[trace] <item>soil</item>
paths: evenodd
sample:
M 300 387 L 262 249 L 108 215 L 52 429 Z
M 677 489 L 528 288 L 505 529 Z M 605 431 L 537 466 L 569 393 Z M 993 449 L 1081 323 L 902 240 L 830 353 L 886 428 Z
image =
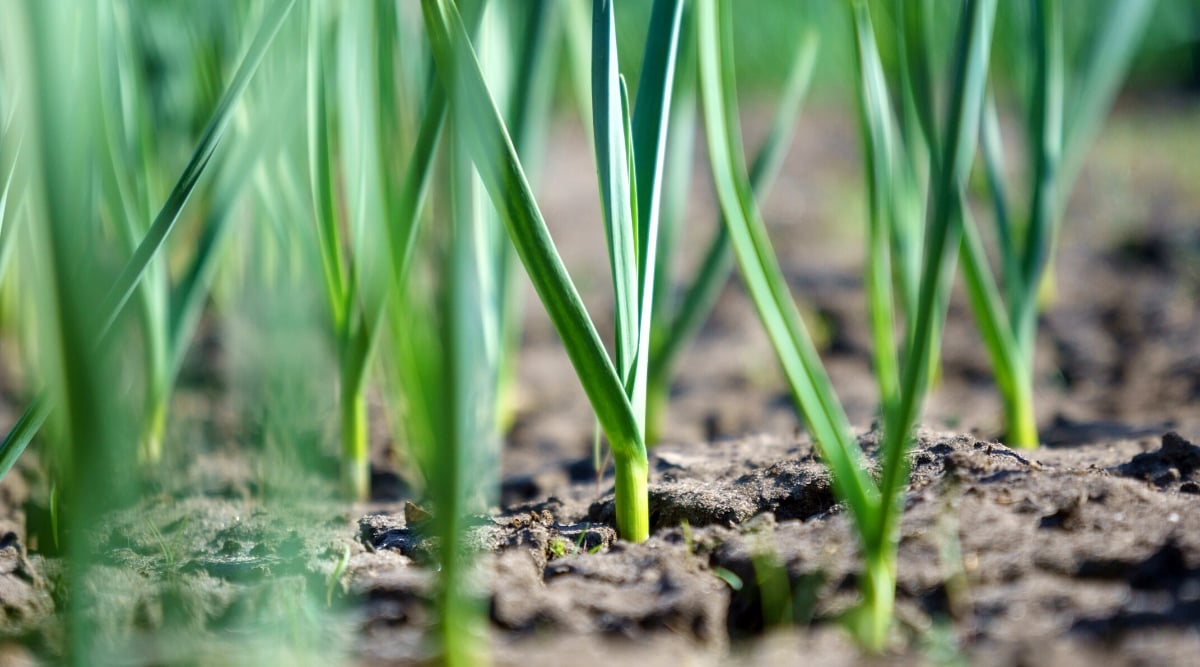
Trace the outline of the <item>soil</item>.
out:
M 835 621 L 854 601 L 858 551 L 848 518 L 831 494 L 828 476 L 799 423 L 749 302 L 735 279 L 679 368 L 662 443 L 651 452 L 652 537 L 644 545 L 621 542 L 612 527 L 611 475 L 597 479 L 589 459 L 593 419 L 558 342 L 531 293 L 520 365 L 518 410 L 503 459 L 500 507 L 473 520 L 470 536 L 483 552 L 475 574 L 487 592 L 490 643 L 496 663 L 517 665 L 608 664 L 625 659 L 641 664 L 918 664 L 967 662 L 988 665 L 1193 664 L 1200 653 L 1200 446 L 1200 263 L 1200 200 L 1192 164 L 1170 163 L 1190 128 L 1200 127 L 1195 102 L 1121 108 L 1098 145 L 1069 209 L 1057 270 L 1057 300 L 1042 318 L 1038 344 L 1038 412 L 1046 447 L 1017 452 L 995 442 L 1001 425 L 987 361 L 962 298 L 951 304 L 940 385 L 925 410 L 902 524 L 896 628 L 883 657 L 863 656 Z M 354 507 L 331 500 L 327 458 L 307 473 L 280 477 L 270 448 L 247 448 L 220 381 L 237 334 L 214 318 L 193 356 L 174 409 L 193 418 L 188 451 L 175 457 L 138 506 L 109 518 L 89 534 L 106 556 L 84 588 L 102 630 L 97 662 L 129 651 L 145 663 L 283 662 L 401 664 L 427 661 L 434 571 L 418 525 L 420 502 L 395 473 L 384 437 L 377 438 L 376 499 Z M 861 284 L 859 165 L 852 121 L 833 108 L 807 111 L 778 189 L 764 206 L 786 274 L 825 338 L 823 357 L 868 454 L 878 441 Z M 62 655 L 63 564 L 54 545 L 45 475 L 33 450 L 0 485 L 0 651 L 0 664 L 52 662 Z M 544 206 L 592 313 L 608 313 L 603 262 L 593 251 L 601 235 L 583 134 L 565 126 L 555 132 L 546 172 L 573 175 L 546 193 Z M 700 221 L 683 244 L 680 276 L 701 252 L 714 211 L 698 204 L 688 217 Z M 5 397 L 2 414 L 10 420 L 17 402 Z M 757 116 L 748 122 L 751 136 L 764 124 Z

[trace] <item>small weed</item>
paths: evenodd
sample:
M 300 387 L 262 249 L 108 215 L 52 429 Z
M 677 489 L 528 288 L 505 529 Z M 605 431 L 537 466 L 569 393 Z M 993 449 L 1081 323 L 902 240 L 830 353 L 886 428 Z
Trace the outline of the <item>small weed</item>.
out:
M 334 589 L 337 584 L 345 572 L 349 562 L 351 553 L 350 546 L 345 544 L 341 556 L 326 581 L 325 604 L 327 608 L 332 606 L 332 600 Z
M 571 543 L 560 537 L 556 537 L 549 543 L 549 549 L 550 553 L 553 558 L 561 558 L 566 556 L 570 553 L 576 552 L 579 549 L 571 547 Z

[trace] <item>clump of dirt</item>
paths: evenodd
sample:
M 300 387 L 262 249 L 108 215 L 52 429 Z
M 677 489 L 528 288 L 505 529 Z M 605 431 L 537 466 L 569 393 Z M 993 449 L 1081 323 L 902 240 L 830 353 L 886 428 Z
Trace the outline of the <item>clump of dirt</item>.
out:
M 1196 475 L 1200 468 L 1200 448 L 1185 439 L 1177 433 L 1169 432 L 1162 437 L 1162 445 L 1158 450 L 1137 455 L 1127 463 L 1117 466 L 1116 471 L 1120 474 L 1153 482 L 1158 487 L 1190 494 L 1200 494 L 1200 475 Z

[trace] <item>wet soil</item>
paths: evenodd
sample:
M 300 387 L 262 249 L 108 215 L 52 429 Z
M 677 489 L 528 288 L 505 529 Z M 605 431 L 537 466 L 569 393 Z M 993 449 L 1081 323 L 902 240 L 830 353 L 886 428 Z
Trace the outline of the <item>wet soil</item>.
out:
M 662 442 L 651 454 L 652 538 L 642 545 L 618 541 L 612 526 L 611 476 L 596 477 L 589 459 L 593 421 L 561 348 L 531 294 L 520 364 L 518 412 L 504 454 L 500 506 L 475 518 L 469 533 L 483 555 L 474 574 L 485 591 L 494 661 L 511 665 L 612 664 L 894 664 L 969 663 L 989 665 L 1192 664 L 1200 653 L 1200 446 L 1200 232 L 1200 198 L 1188 167 L 1163 168 L 1189 127 L 1200 127 L 1200 108 L 1122 109 L 1096 152 L 1070 208 L 1057 270 L 1058 299 L 1042 318 L 1038 344 L 1039 420 L 1047 447 L 1016 452 L 995 441 L 1001 427 L 988 364 L 962 298 L 951 304 L 940 385 L 925 412 L 901 529 L 896 627 L 885 656 L 863 657 L 835 621 L 854 601 L 857 548 L 848 517 L 832 496 L 827 474 L 798 423 L 768 345 L 736 280 L 724 292 L 712 320 L 681 362 Z M 217 324 L 203 337 L 176 403 L 177 413 L 198 415 L 201 432 L 140 504 L 96 526 L 89 536 L 105 555 L 81 593 L 101 611 L 99 657 L 134 654 L 144 663 L 282 662 L 408 664 L 427 661 L 434 576 L 412 495 L 379 437 L 374 502 L 355 506 L 337 503 L 321 469 L 283 479 L 266 474 L 279 460 L 232 444 L 242 437 L 220 382 L 229 332 Z M 823 355 L 868 455 L 877 444 L 858 243 L 861 197 L 853 125 L 833 109 L 817 108 L 806 115 L 778 190 L 764 205 L 789 281 L 825 334 Z M 45 476 L 33 452 L 0 486 L 0 658 L 0 664 L 53 662 L 62 655 L 63 563 L 55 548 Z M 575 175 L 546 196 L 547 214 L 593 314 L 608 313 L 603 262 L 592 250 L 602 241 L 582 136 L 565 128 L 551 145 L 550 166 Z M 696 204 L 677 274 L 686 275 L 715 219 L 710 206 Z

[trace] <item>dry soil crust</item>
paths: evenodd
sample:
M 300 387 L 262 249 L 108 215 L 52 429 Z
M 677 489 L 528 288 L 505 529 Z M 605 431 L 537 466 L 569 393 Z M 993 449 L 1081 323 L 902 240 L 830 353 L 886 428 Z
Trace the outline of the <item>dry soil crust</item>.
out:
M 618 541 L 611 525 L 611 496 L 597 498 L 595 479 L 580 481 L 578 464 L 506 482 L 506 493 L 533 497 L 478 519 L 471 538 L 484 552 L 478 577 L 489 592 L 492 642 L 498 663 L 528 665 L 609 664 L 625 655 L 641 664 L 857 664 L 865 659 L 832 621 L 854 601 L 857 557 L 848 517 L 832 499 L 827 474 L 808 443 L 764 436 L 709 444 L 664 446 L 652 452 L 652 538 L 642 545 Z M 912 455 L 913 477 L 905 508 L 899 557 L 898 625 L 885 661 L 920 664 L 948 657 L 995 665 L 1192 664 L 1200 648 L 1200 449 L 1175 435 L 1025 453 L 963 435 L 924 432 Z M 330 596 L 347 611 L 328 623 L 329 642 L 340 638 L 365 664 L 402 664 L 429 658 L 422 640 L 431 623 L 429 545 L 396 504 L 362 515 L 319 504 L 278 515 L 258 501 L 215 495 L 172 498 L 165 493 L 114 519 L 95 533 L 108 559 L 93 575 L 120 584 L 118 597 L 96 601 L 113 636 L 167 627 L 187 629 L 190 639 L 221 642 L 222 632 L 293 613 L 300 600 Z M 51 592 L 62 579 L 59 559 L 27 554 L 19 521 L 0 538 L 0 596 L 5 634 L 23 636 L 38 656 L 54 660 L 56 636 Z M 878 435 L 871 431 L 860 439 L 870 453 Z
M 856 663 L 862 658 L 830 621 L 853 601 L 857 558 L 848 518 L 833 501 L 826 472 L 808 444 L 753 438 L 708 445 L 668 447 L 654 451 L 651 489 L 653 536 L 641 546 L 613 540 L 610 499 L 584 505 L 588 485 L 570 485 L 569 466 L 558 480 L 512 480 L 525 492 L 536 486 L 542 498 L 489 519 L 475 534 L 487 550 L 492 613 L 501 663 L 560 664 L 567 649 L 573 664 L 606 661 L 614 651 L 641 651 L 639 663 L 759 661 Z M 914 468 L 902 526 L 897 629 L 891 659 L 923 662 L 956 650 L 976 664 L 1136 664 L 1190 664 L 1200 652 L 1200 490 L 1197 486 L 1200 449 L 1170 433 L 1161 438 L 1027 454 L 962 435 L 924 433 L 912 457 Z M 380 584 L 378 559 L 387 559 L 394 574 L 420 561 L 423 544 L 398 516 L 368 516 L 361 520 L 363 545 L 375 553 L 351 569 L 352 587 L 378 601 L 367 627 L 390 625 L 423 597 L 390 575 Z M 393 632 L 367 632 L 364 657 L 394 657 Z M 797 625 L 763 639 L 764 623 L 789 618 Z M 874 432 L 861 438 L 868 450 L 874 446 Z

